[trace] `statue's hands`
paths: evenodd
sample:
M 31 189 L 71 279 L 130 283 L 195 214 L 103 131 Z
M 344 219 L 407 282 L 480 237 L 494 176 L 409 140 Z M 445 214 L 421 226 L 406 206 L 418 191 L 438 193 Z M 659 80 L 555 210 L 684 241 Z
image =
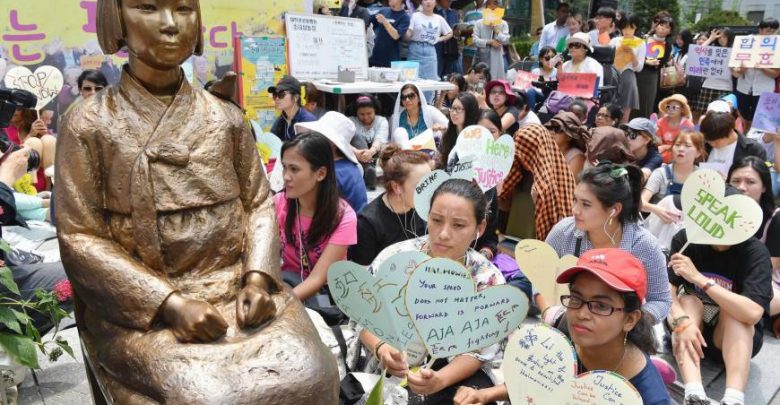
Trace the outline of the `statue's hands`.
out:
M 238 295 L 236 305 L 236 317 L 239 328 L 250 327 L 256 327 L 274 316 L 276 309 L 275 304 L 270 295 L 270 290 L 268 282 L 262 274 L 258 272 L 251 272 L 246 274 L 243 287 Z
M 162 310 L 162 318 L 171 328 L 176 338 L 182 342 L 210 342 L 218 339 L 225 335 L 228 325 L 218 310 L 210 304 L 204 301 L 189 299 L 185 298 L 175 292 L 164 302 Z

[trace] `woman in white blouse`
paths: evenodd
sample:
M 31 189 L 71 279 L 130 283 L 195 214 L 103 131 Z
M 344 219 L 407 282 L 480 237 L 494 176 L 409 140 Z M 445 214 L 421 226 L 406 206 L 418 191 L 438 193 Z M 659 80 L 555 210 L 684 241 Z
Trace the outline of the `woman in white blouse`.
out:
M 588 56 L 588 52 L 594 52 L 590 42 L 590 36 L 586 33 L 578 32 L 567 39 L 567 48 L 572 59 L 562 64 L 559 68 L 559 73 L 595 73 L 598 77 L 598 85 L 602 87 L 604 73 L 603 66 L 594 59 Z

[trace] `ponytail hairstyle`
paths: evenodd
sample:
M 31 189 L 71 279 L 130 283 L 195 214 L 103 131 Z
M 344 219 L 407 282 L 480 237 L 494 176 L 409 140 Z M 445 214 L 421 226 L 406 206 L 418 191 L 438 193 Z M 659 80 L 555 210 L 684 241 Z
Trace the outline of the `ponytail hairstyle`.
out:
M 622 224 L 639 221 L 641 217 L 640 211 L 641 201 L 641 192 L 643 188 L 644 178 L 642 171 L 635 165 L 620 165 L 605 161 L 596 166 L 583 171 L 580 176 L 579 182 L 586 185 L 604 207 L 611 207 L 618 203 L 622 204 L 622 209 L 617 218 Z
M 478 102 L 476 98 L 472 93 L 466 92 L 461 92 L 455 97 L 463 106 L 464 121 L 463 128 L 477 124 L 480 118 L 480 111 Z M 446 168 L 448 157 L 456 143 L 459 132 L 456 126 L 450 118 L 450 122 L 446 131 L 442 137 L 439 148 L 439 156 L 436 163 L 438 168 Z
M 311 170 L 315 171 L 322 167 L 326 168 L 326 177 L 318 184 L 316 208 L 305 243 L 305 248 L 312 248 L 331 235 L 341 222 L 343 211 L 340 205 L 340 195 L 336 181 L 333 154 L 322 152 L 331 150 L 330 141 L 324 136 L 318 133 L 306 133 L 298 136 L 292 140 L 285 142 L 281 149 L 281 156 L 289 149 L 294 149 L 309 163 Z M 297 219 L 298 207 L 298 199 L 287 198 L 287 209 L 284 230 L 287 241 L 298 241 L 292 230 Z
M 379 164 L 383 171 L 380 181 L 385 189 L 389 193 L 393 193 L 392 183 L 402 185 L 408 177 L 410 170 L 410 166 L 417 165 L 428 164 L 430 159 L 428 155 L 422 151 L 404 150 L 393 144 L 384 147 L 379 158 Z

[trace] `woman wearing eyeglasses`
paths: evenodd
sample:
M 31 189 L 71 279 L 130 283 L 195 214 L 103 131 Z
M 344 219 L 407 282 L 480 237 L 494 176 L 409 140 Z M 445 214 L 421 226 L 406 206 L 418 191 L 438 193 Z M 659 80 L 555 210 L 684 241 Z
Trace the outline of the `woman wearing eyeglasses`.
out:
M 647 272 L 648 294 L 642 309 L 657 322 L 666 317 L 671 305 L 671 299 L 666 268 L 666 259 L 653 235 L 639 225 L 643 176 L 641 170 L 633 165 L 624 166 L 607 163 L 583 171 L 574 192 L 572 211 L 573 216 L 563 219 L 554 226 L 546 240 L 560 256 L 571 254 L 578 257 L 591 249 L 620 248 L 636 256 L 643 264 Z
M 315 116 L 302 107 L 301 102 L 301 84 L 298 80 L 291 76 L 285 76 L 274 86 L 269 87 L 268 92 L 272 95 L 275 109 L 282 112 L 281 114 L 272 125 L 271 131 L 284 142 L 295 138 L 294 124 L 301 122 L 311 122 L 317 120 Z
M 494 110 L 501 118 L 503 133 L 507 133 L 513 135 L 519 127 L 518 119 L 521 112 L 515 107 L 516 97 L 509 84 L 506 80 L 494 80 L 487 83 L 485 87 L 486 102 L 488 107 Z
M 595 127 L 617 127 L 621 121 L 623 117 L 623 109 L 619 105 L 615 104 L 608 103 L 600 107 L 596 114 L 595 123 Z
M 659 141 L 656 132 L 654 123 L 648 119 L 639 117 L 631 120 L 628 124 L 619 126 L 626 134 L 630 149 L 635 159 L 633 164 L 641 169 L 645 179 L 651 175 L 652 171 L 661 166 L 662 162 L 662 158 L 658 150 L 658 145 Z
M 647 292 L 646 273 L 641 261 L 631 254 L 620 249 L 606 249 L 595 249 L 587 252 L 577 261 L 577 265 L 561 273 L 557 278 L 557 283 L 568 283 L 570 294 L 561 297 L 561 302 L 566 309 L 567 328 L 562 331 L 571 339 L 575 349 L 578 363 L 577 372 L 582 373 L 592 370 L 604 370 L 613 372 L 627 379 L 638 390 L 644 405 L 663 405 L 672 403 L 660 374 L 648 356 L 656 352 L 652 329 L 653 321 L 641 309 Z M 478 405 L 494 401 L 509 400 L 506 384 L 484 389 L 460 388 L 455 398 L 455 405 Z
M 657 123 L 657 134 L 661 142 L 658 147 L 659 151 L 662 155 L 664 163 L 669 163 L 672 158 L 671 148 L 676 138 L 682 130 L 695 130 L 695 126 L 691 120 L 691 111 L 686 97 L 681 94 L 674 94 L 663 99 L 659 104 L 659 109 L 661 117 Z
M 433 106 L 427 104 L 425 96 L 414 83 L 406 83 L 401 87 L 391 120 L 391 126 L 390 131 L 393 143 L 402 147 L 406 146 L 410 140 L 429 129 L 436 131 L 442 131 L 446 129 L 449 122 L 447 118 L 440 110 Z
M 531 73 L 540 80 L 547 81 L 553 81 L 557 80 L 557 70 L 554 65 L 560 60 L 554 48 L 548 46 L 541 49 L 539 53 L 539 59 L 540 65 L 532 69 Z M 542 101 L 544 97 L 543 89 L 531 86 L 526 92 L 529 109 L 533 111 L 538 102 Z M 514 78 L 507 77 L 509 82 L 514 82 Z
M 567 39 L 567 48 L 572 59 L 562 64 L 559 68 L 559 73 L 595 73 L 598 78 L 598 86 L 602 86 L 604 74 L 603 66 L 594 59 L 588 56 L 588 52 L 593 52 L 590 36 L 586 33 L 580 33 L 578 32 Z
M 464 92 L 457 95 L 453 101 L 450 110 L 450 120 L 447 130 L 443 135 L 439 147 L 439 152 L 437 160 L 437 167 L 443 169 L 450 169 L 454 162 L 454 156 L 450 156 L 457 141 L 458 136 L 464 128 L 472 125 L 476 125 L 480 118 L 480 111 L 477 99 L 472 93 Z

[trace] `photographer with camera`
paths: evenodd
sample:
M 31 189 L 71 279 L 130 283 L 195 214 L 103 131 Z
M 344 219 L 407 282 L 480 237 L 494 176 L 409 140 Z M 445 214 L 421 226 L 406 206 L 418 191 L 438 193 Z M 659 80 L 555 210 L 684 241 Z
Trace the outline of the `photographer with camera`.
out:
M 9 124 L 12 116 L 17 109 L 30 109 L 36 104 L 35 96 L 25 91 L 0 89 L 0 225 L 5 226 L 17 225 L 27 227 L 26 223 L 18 213 L 12 187 L 15 182 L 29 171 L 31 165 L 37 166 L 36 152 L 26 147 L 20 147 L 9 140 L 4 128 Z M 0 252 L 0 265 L 10 267 L 13 278 L 19 288 L 19 296 L 0 284 L 0 296 L 8 297 L 17 300 L 34 299 L 36 290 L 54 291 L 62 308 L 67 311 L 72 311 L 71 290 L 61 262 L 14 265 L 4 252 Z M 31 311 L 27 314 L 32 318 L 33 326 L 43 335 L 54 326 L 44 314 Z M 0 238 L 3 232 L 0 228 Z

